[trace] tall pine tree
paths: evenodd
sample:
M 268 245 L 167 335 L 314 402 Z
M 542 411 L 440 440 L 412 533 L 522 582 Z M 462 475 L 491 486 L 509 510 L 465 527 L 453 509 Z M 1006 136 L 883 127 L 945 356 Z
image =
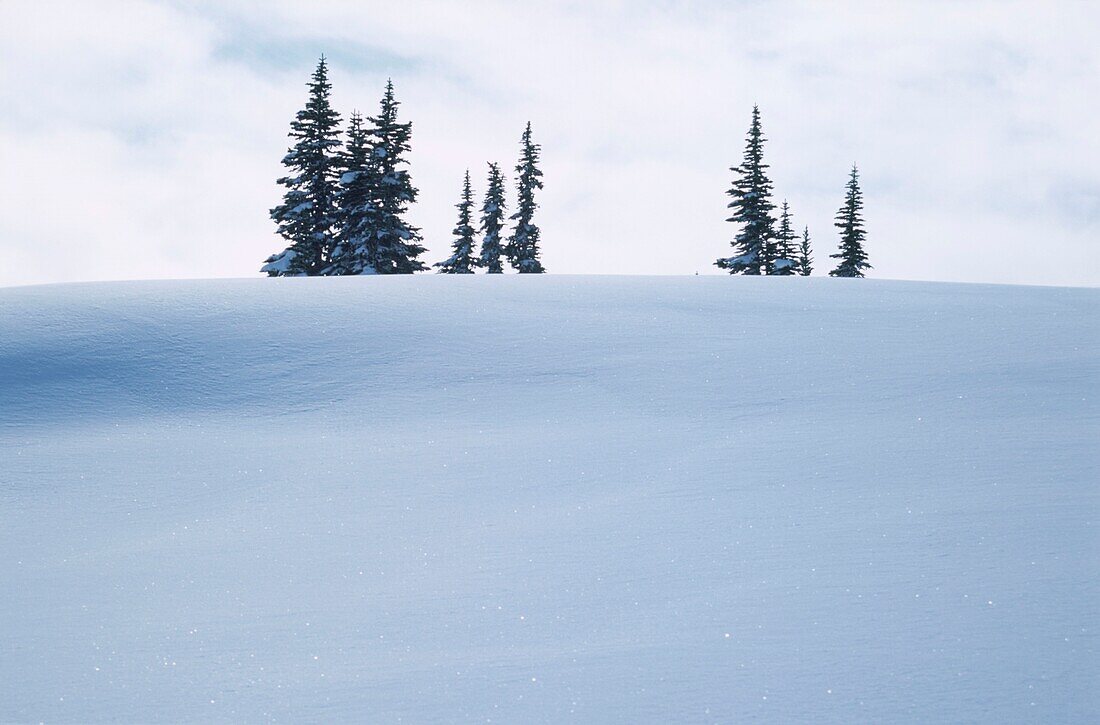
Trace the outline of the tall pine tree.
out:
M 798 236 L 793 230 L 788 202 L 784 200 L 782 204 L 779 225 L 776 238 L 774 258 L 771 265 L 772 274 L 783 276 L 791 276 L 796 274 L 797 270 Z
M 328 275 L 353 275 L 373 273 L 373 257 L 371 253 L 374 227 L 374 199 L 377 176 L 367 131 L 358 112 L 353 112 L 350 119 L 345 150 L 342 156 L 343 163 L 338 196 L 338 224 L 337 239 L 329 265 L 322 273 Z
M 521 158 L 516 167 L 518 192 L 517 211 L 510 218 L 516 222 L 514 232 L 507 245 L 505 251 L 511 265 L 520 273 L 544 273 L 545 270 L 540 260 L 540 230 L 532 221 L 537 205 L 534 198 L 534 189 L 543 189 L 542 172 L 536 167 L 540 157 L 540 146 L 532 142 L 531 125 L 529 121 L 521 139 Z
M 731 244 L 736 252 L 735 256 L 718 259 L 715 263 L 718 267 L 729 270 L 731 274 L 759 275 L 769 273 L 775 252 L 774 206 L 770 201 L 772 186 L 766 172 L 768 165 L 763 162 L 762 152 L 765 139 L 761 129 L 759 109 L 754 105 L 743 161 L 739 166 L 730 168 L 738 175 L 732 187 L 727 193 L 733 199 L 727 206 L 735 211 L 727 221 L 743 225 Z
M 812 251 L 810 243 L 810 237 L 808 231 L 808 227 L 804 227 L 799 250 L 799 274 L 802 276 L 811 276 L 813 265 Z
M 863 203 L 857 167 L 853 165 L 847 187 L 845 202 L 837 213 L 835 225 L 841 232 L 840 247 L 838 253 L 829 256 L 839 260 L 836 268 L 829 273 L 832 277 L 864 277 L 863 270 L 873 268 L 867 261 L 867 255 L 863 246 L 866 236 L 862 214 Z
M 371 132 L 373 161 L 376 180 L 374 204 L 373 239 L 362 252 L 373 261 L 373 269 L 380 274 L 402 274 L 425 270 L 427 266 L 417 258 L 427 250 L 419 243 L 421 238 L 419 229 L 407 223 L 403 218 L 410 204 L 416 200 L 417 189 L 412 186 L 410 175 L 404 167 L 408 163 L 403 155 L 410 150 L 411 123 L 399 123 L 396 118 L 399 102 L 395 100 L 393 84 L 390 79 L 383 94 L 379 115 L 369 119 L 373 126 Z
M 310 95 L 306 107 L 297 113 L 288 136 L 296 141 L 281 162 L 291 172 L 276 182 L 286 188 L 282 204 L 272 209 L 270 215 L 277 225 L 279 234 L 291 244 L 287 249 L 268 258 L 261 270 L 271 276 L 299 276 L 319 274 L 326 266 L 332 251 L 337 220 L 336 198 L 339 161 L 339 115 L 330 105 L 329 97 L 331 89 L 326 61 L 322 55 L 309 85 Z
M 457 274 L 472 274 L 476 265 L 474 254 L 475 238 L 475 229 L 471 226 L 473 203 L 473 197 L 470 181 L 469 170 L 465 174 L 461 201 L 455 206 L 459 211 L 459 221 L 453 232 L 455 238 L 452 245 L 453 253 L 450 258 L 433 266 L 440 267 L 440 273 Z
M 488 183 L 481 216 L 481 230 L 483 234 L 480 256 L 478 264 L 490 274 L 499 274 L 503 272 L 501 257 L 504 253 L 504 247 L 501 238 L 501 233 L 504 227 L 505 203 L 505 181 L 497 163 L 489 163 Z

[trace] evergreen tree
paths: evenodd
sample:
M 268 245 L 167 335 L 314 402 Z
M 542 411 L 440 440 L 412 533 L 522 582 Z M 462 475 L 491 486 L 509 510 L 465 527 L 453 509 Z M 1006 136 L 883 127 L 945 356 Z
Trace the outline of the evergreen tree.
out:
M 516 223 L 515 230 L 506 247 L 505 252 L 511 265 L 520 273 L 544 273 L 545 270 L 539 259 L 540 254 L 539 241 L 540 233 L 538 227 L 531 222 L 537 206 L 534 197 L 534 189 L 543 189 L 542 172 L 536 167 L 539 160 L 540 146 L 532 142 L 531 125 L 529 121 L 520 141 L 522 146 L 520 162 L 516 165 L 518 194 L 517 211 L 511 217 Z
M 813 268 L 812 265 L 813 262 L 808 227 L 804 227 L 800 245 L 798 265 L 799 265 L 799 274 L 802 276 L 810 276 Z
M 478 264 L 490 274 L 499 274 L 503 272 L 501 258 L 504 253 L 504 248 L 501 239 L 501 233 L 504 227 L 505 201 L 505 181 L 497 163 L 489 163 L 488 183 L 481 216 L 481 229 L 483 237 Z
M 350 119 L 345 150 L 341 157 L 343 162 L 337 201 L 338 211 L 337 239 L 329 265 L 322 273 L 328 275 L 356 275 L 373 273 L 374 200 L 377 177 L 367 131 L 363 126 L 361 114 L 353 112 Z
M 783 276 L 791 276 L 796 274 L 798 265 L 797 256 L 798 250 L 797 243 L 798 237 L 792 227 L 788 203 L 785 199 L 782 205 L 779 226 L 775 239 L 775 252 L 771 267 L 772 274 Z
M 863 246 L 866 236 L 862 214 L 862 193 L 859 186 L 857 166 L 853 165 L 847 188 L 845 203 L 837 213 L 835 225 L 841 232 L 840 248 L 837 254 L 829 255 L 839 261 L 836 268 L 828 274 L 834 277 L 864 277 L 863 270 L 873 268 L 867 261 L 867 256 Z
M 433 266 L 440 267 L 440 273 L 457 274 L 472 274 L 477 263 L 474 255 L 475 237 L 475 231 L 471 225 L 472 218 L 473 198 L 470 181 L 469 170 L 465 175 L 461 201 L 455 206 L 459 211 L 459 219 L 458 224 L 452 232 L 455 236 L 452 247 L 453 253 L 450 258 Z
M 759 109 L 754 105 L 746 147 L 741 165 L 730 168 L 738 175 L 732 187 L 727 193 L 733 199 L 727 206 L 735 210 L 727 221 L 743 225 L 731 245 L 738 254 L 731 257 L 718 259 L 715 263 L 718 267 L 727 269 L 733 274 L 759 275 L 769 273 L 776 252 L 773 211 L 774 207 L 770 200 L 772 185 L 766 174 L 768 165 L 763 162 L 762 153 L 764 138 L 761 128 Z
M 426 251 L 422 244 L 419 229 L 408 224 L 403 218 L 409 205 L 415 201 L 418 192 L 412 185 L 408 171 L 403 168 L 408 163 L 402 155 L 410 150 L 411 123 L 397 123 L 397 112 L 399 102 L 395 100 L 392 80 L 387 83 L 378 116 L 368 118 L 372 125 L 372 163 L 375 177 L 373 207 L 373 240 L 358 251 L 361 257 L 371 260 L 373 269 L 380 274 L 404 274 L 428 269 L 417 257 Z
M 322 55 L 309 85 L 310 96 L 305 109 L 297 113 L 288 136 L 296 141 L 281 162 L 291 173 L 276 182 L 286 188 L 282 204 L 272 209 L 270 215 L 277 225 L 279 234 L 291 244 L 287 249 L 268 258 L 261 270 L 271 276 L 298 276 L 319 274 L 326 265 L 332 250 L 337 217 L 336 206 L 340 115 L 330 107 L 329 96 L 331 89 L 325 59 Z

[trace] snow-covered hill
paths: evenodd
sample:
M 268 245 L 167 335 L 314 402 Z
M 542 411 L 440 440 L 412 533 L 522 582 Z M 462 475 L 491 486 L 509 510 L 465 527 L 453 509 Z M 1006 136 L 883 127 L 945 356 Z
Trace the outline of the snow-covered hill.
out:
M 424 277 L 104 284 L 0 289 L 0 721 L 698 722 L 1095 721 L 1100 714 L 1100 290 L 927 284 L 791 278 Z

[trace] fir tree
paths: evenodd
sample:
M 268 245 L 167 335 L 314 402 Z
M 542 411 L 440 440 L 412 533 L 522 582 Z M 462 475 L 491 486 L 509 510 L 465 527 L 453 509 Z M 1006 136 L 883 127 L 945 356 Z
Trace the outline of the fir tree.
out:
M 540 252 L 539 244 L 540 238 L 539 228 L 531 222 L 537 206 L 534 197 L 534 189 L 543 189 L 542 172 L 536 167 L 539 160 L 540 146 L 532 142 L 531 125 L 529 121 L 521 139 L 521 158 L 516 167 L 518 192 L 517 211 L 511 217 L 516 223 L 515 230 L 506 247 L 505 252 L 511 265 L 520 273 L 544 273 L 545 269 L 539 260 Z
M 798 237 L 792 228 L 788 202 L 784 200 L 782 205 L 779 226 L 775 239 L 775 252 L 771 267 L 771 274 L 783 276 L 796 275 L 798 265 L 797 256 L 798 250 L 797 243 Z
M 478 264 L 490 274 L 499 274 L 503 272 L 501 258 L 504 253 L 504 248 L 501 239 L 501 233 L 504 227 L 505 203 L 505 181 L 497 163 L 489 163 L 488 183 L 481 216 L 481 230 L 483 234 L 480 256 Z
M 397 123 L 397 110 L 399 102 L 395 100 L 392 80 L 387 83 L 378 116 L 368 118 L 372 124 L 372 161 L 376 178 L 373 217 L 373 241 L 359 252 L 373 262 L 372 267 L 378 274 L 411 273 L 428 269 L 417 257 L 426 251 L 422 244 L 419 229 L 408 224 L 403 218 L 409 205 L 416 200 L 417 191 L 412 185 L 408 171 L 403 168 L 408 163 L 402 155 L 410 151 L 411 123 Z
M 762 133 L 758 106 L 754 106 L 742 164 L 730 169 L 738 175 L 732 187 L 727 193 L 733 199 L 727 206 L 735 210 L 727 221 L 743 225 L 731 245 L 737 253 L 734 257 L 717 259 L 716 266 L 729 270 L 731 274 L 759 275 L 768 273 L 775 255 L 774 206 L 770 200 L 772 185 L 766 174 L 767 164 L 763 163 L 762 151 L 765 138 Z
M 473 197 L 470 181 L 469 170 L 465 175 L 461 201 L 455 206 L 459 211 L 459 219 L 458 224 L 452 232 L 455 236 L 452 247 L 453 253 L 450 258 L 433 266 L 440 267 L 440 273 L 457 274 L 472 274 L 477 263 L 474 255 L 475 237 L 475 231 L 471 225 L 473 204 Z
M 813 263 L 812 252 L 808 230 L 808 227 L 804 227 L 799 250 L 799 258 L 798 262 L 799 268 L 799 274 L 802 276 L 810 276 L 813 268 Z
M 291 244 L 287 249 L 268 258 L 261 270 L 271 276 L 298 276 L 319 274 L 326 265 L 332 250 L 337 217 L 336 206 L 340 115 L 330 107 L 329 96 L 331 90 L 325 58 L 322 56 L 309 84 L 310 96 L 305 109 L 299 111 L 291 125 L 289 136 L 296 141 L 281 162 L 291 172 L 276 182 L 286 188 L 282 204 L 272 209 L 270 215 L 277 225 L 279 234 Z
M 841 241 L 838 253 L 829 256 L 839 260 L 836 268 L 829 273 L 832 277 L 864 277 L 863 270 L 873 268 L 867 261 L 867 256 L 863 246 L 866 236 L 862 214 L 862 193 L 859 186 L 857 166 L 853 165 L 847 188 L 845 203 L 837 213 L 835 225 L 841 232 Z
M 337 239 L 329 265 L 322 273 L 328 275 L 356 275 L 373 273 L 373 245 L 375 218 L 373 200 L 376 194 L 377 178 L 367 131 L 358 112 L 353 112 L 350 119 L 345 150 L 341 158 L 343 162 L 338 195 L 338 224 Z

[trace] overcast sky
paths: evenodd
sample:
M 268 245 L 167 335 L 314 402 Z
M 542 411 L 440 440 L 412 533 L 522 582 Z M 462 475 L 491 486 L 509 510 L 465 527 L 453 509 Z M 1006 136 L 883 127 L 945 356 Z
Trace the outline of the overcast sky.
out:
M 387 76 L 393 78 L 404 119 L 413 121 L 411 174 L 421 193 L 410 219 L 423 228 L 430 263 L 447 257 L 463 171 L 469 167 L 480 198 L 488 160 L 512 171 L 523 126 L 529 119 L 543 151 L 546 190 L 539 196 L 544 262 L 551 273 L 709 274 L 736 230 L 725 220 L 732 166 L 740 161 L 753 103 L 760 105 L 777 201 L 789 200 L 797 227 L 809 226 L 820 274 L 826 272 L 838 238 L 832 223 L 852 162 L 862 169 L 872 277 L 1075 285 L 1100 284 L 1100 2 L 556 2 L 72 2 L 0 0 L 0 285 L 111 279 L 257 276 L 263 258 L 284 247 L 267 215 L 278 199 L 288 124 L 307 98 L 306 83 L 321 52 L 330 57 L 334 104 L 345 117 L 353 109 L 374 113 Z

